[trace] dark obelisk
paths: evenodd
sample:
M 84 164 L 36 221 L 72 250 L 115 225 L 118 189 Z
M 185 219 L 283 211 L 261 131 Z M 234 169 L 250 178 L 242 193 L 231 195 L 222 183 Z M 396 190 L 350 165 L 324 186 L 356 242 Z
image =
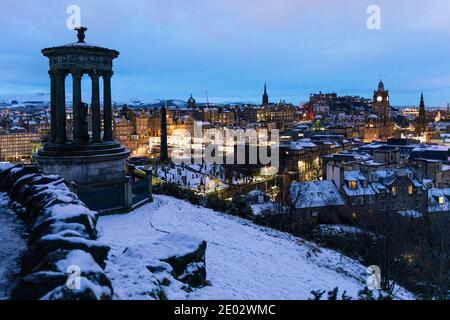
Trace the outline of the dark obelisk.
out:
M 169 159 L 168 152 L 167 131 L 167 101 L 166 104 L 161 110 L 161 140 L 160 145 L 161 143 L 160 152 L 160 158 L 161 162 L 167 162 Z

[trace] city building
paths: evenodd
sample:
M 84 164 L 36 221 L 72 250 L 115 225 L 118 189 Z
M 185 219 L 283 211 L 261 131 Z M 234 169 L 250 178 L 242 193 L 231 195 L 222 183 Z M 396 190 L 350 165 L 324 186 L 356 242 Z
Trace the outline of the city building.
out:
M 378 140 L 386 140 L 390 138 L 394 137 L 394 123 L 391 118 L 390 109 L 389 91 L 385 90 L 384 83 L 380 81 L 377 89 L 374 93 L 373 100 L 373 107 L 374 113 L 370 114 L 366 119 L 366 125 L 364 137 L 364 142 L 370 142 Z
M 351 206 L 366 207 L 368 211 L 387 212 L 401 212 L 413 211 L 421 213 L 427 212 L 428 202 L 428 193 L 426 185 L 417 178 L 412 170 L 405 168 L 397 169 L 375 170 L 366 172 L 362 170 L 347 171 L 337 165 L 334 169 L 332 177 L 327 178 L 336 184 L 346 200 L 346 203 Z
M 31 161 L 34 147 L 36 144 L 40 144 L 41 139 L 41 135 L 39 133 L 21 132 L 16 132 L 12 133 L 8 133 L 0 134 L 0 161 L 9 162 L 27 162 Z

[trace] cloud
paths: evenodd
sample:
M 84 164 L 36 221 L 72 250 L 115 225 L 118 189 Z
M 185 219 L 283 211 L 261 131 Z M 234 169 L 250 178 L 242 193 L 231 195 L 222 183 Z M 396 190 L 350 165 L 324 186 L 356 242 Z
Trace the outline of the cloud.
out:
M 0 85 L 3 90 L 16 87 L 21 90 L 46 87 L 48 82 L 46 59 L 40 53 L 41 48 L 75 41 L 75 32 L 65 29 L 67 5 L 75 4 L 81 7 L 83 24 L 88 26 L 87 41 L 120 50 L 121 54 L 115 65 L 116 73 L 114 84 L 118 96 L 169 97 L 182 97 L 193 92 L 202 97 L 205 88 L 211 89 L 211 96 L 222 97 L 259 97 L 262 83 L 269 81 L 274 96 L 297 102 L 298 97 L 307 97 L 310 92 L 318 90 L 370 95 L 381 73 L 392 85 L 392 89 L 411 91 L 411 97 L 407 99 L 404 93 L 397 101 L 393 93 L 393 102 L 415 101 L 414 85 L 429 77 L 428 87 L 440 93 L 432 98 L 437 104 L 448 100 L 447 95 L 441 88 L 446 86 L 443 70 L 448 70 L 447 56 L 450 50 L 449 34 L 450 26 L 450 2 L 446 0 L 421 1 L 403 0 L 315 0 L 128 0 L 39 0 L 2 0 L 2 17 L 0 24 L 2 39 L 0 46 L 0 68 L 5 71 L 0 76 Z M 370 31 L 366 29 L 367 7 L 375 2 L 382 8 L 382 31 Z

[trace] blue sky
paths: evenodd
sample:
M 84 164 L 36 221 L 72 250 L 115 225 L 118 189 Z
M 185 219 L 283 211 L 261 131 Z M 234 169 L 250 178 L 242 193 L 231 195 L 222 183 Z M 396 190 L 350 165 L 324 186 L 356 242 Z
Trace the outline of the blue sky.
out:
M 74 4 L 80 6 L 82 14 L 82 24 L 88 28 L 87 42 L 120 50 L 121 55 L 116 61 L 113 81 L 114 99 L 140 98 L 144 99 L 167 98 L 187 99 L 191 93 L 200 101 L 204 100 L 206 88 L 212 101 L 260 101 L 264 82 L 268 82 L 269 94 L 273 102 L 282 99 L 297 104 L 308 99 L 309 93 L 334 91 L 340 94 L 353 94 L 371 97 L 381 75 L 395 105 L 417 105 L 422 89 L 428 105 L 446 105 L 450 100 L 450 1 L 446 0 L 276 0 L 70 0 L 2 0 L 0 6 L 2 14 L 0 21 L 0 94 L 48 91 L 47 60 L 39 53 L 42 48 L 76 41 L 75 33 L 66 28 L 67 6 Z M 381 8 L 381 30 L 367 30 L 367 6 L 374 4 Z

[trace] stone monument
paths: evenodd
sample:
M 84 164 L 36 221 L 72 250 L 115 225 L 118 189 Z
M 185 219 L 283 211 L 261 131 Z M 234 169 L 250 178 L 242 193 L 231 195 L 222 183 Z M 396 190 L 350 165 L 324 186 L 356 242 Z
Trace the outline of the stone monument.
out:
M 112 113 L 111 80 L 113 73 L 113 60 L 119 56 L 119 52 L 85 43 L 85 36 L 86 28 L 77 28 L 78 35 L 78 42 L 62 46 L 43 49 L 41 53 L 49 59 L 51 86 L 51 128 L 48 141 L 37 153 L 36 158 L 43 172 L 47 174 L 57 174 L 62 176 L 73 185 L 80 199 L 93 210 L 103 210 L 116 209 L 124 202 L 125 184 L 125 164 L 130 152 L 112 139 Z M 65 80 L 68 75 L 72 75 L 73 83 L 73 140 L 67 140 L 66 113 L 66 91 Z M 87 75 L 92 81 L 92 99 L 91 103 L 92 117 L 92 133 L 88 133 L 88 124 L 86 118 L 89 107 L 82 100 L 81 79 Z M 103 79 L 103 113 L 100 104 L 100 79 Z

